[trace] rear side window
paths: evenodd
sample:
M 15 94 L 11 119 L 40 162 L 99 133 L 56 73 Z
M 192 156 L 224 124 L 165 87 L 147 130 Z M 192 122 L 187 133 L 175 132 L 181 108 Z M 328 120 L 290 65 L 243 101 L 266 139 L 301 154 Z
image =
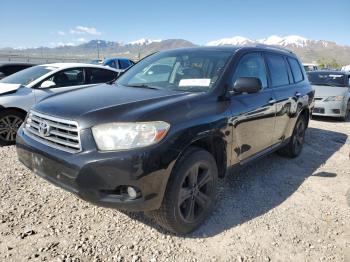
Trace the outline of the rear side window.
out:
M 267 88 L 267 82 L 266 69 L 264 60 L 263 56 L 259 53 L 249 53 L 251 54 L 244 55 L 242 59 L 240 61 L 238 65 L 234 74 L 232 83 L 234 84 L 237 79 L 241 77 L 255 77 L 260 79 L 262 83 L 263 88 Z
M 271 85 L 272 87 L 276 87 L 285 85 L 289 85 L 289 80 L 288 73 L 285 61 L 282 55 L 268 53 L 266 56 L 269 69 L 271 77 Z
M 119 60 L 120 67 L 121 69 L 125 69 L 129 67 L 130 65 L 130 64 L 128 60 L 124 60 L 123 59 Z
M 299 63 L 296 59 L 290 58 L 288 58 L 288 62 L 289 62 L 292 73 L 293 74 L 294 82 L 297 83 L 303 80 L 303 74 L 301 70 L 300 64 Z
M 93 84 L 104 83 L 114 80 L 117 76 L 117 72 L 110 71 L 108 70 L 91 68 L 90 71 L 90 79 L 89 83 Z

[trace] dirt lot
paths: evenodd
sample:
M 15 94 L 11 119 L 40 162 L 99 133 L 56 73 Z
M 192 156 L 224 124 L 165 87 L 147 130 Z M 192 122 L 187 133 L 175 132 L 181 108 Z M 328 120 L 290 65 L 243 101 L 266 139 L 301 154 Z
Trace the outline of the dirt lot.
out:
M 350 162 L 349 158 L 350 144 L 350 122 L 344 123 L 322 119 L 312 120 L 308 131 L 306 143 L 301 157 L 292 160 L 283 158 L 275 154 L 258 161 L 242 171 L 231 175 L 221 182 L 216 209 L 213 215 L 201 228 L 191 235 L 184 237 L 169 235 L 141 214 L 126 214 L 110 209 L 99 208 L 87 203 L 33 175 L 17 161 L 14 147 L 0 148 L 0 192 L 1 196 L 0 217 L 0 261 L 189 261 L 350 261 Z

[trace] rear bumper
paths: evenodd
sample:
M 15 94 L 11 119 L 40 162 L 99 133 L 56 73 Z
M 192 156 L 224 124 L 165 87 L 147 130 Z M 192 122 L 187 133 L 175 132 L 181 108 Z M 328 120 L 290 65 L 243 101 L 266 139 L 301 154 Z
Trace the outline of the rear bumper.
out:
M 75 154 L 65 152 L 55 149 L 36 141 L 29 137 L 20 129 L 17 136 L 17 149 L 18 159 L 27 167 L 39 176 L 60 187 L 76 195 L 85 200 L 100 206 L 109 207 L 133 211 L 145 211 L 157 209 L 160 207 L 171 170 L 173 166 L 173 161 L 163 163 L 164 160 L 157 154 L 152 153 L 152 150 L 146 151 L 111 152 L 107 153 L 98 152 L 97 150 L 91 150 Z M 122 188 L 127 186 L 131 186 L 137 189 L 140 194 L 136 199 L 131 199 Z

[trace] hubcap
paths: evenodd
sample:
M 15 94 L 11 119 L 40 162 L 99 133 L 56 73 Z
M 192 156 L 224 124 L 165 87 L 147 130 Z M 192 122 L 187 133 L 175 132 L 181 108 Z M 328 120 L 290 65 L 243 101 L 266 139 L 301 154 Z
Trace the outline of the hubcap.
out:
M 0 138 L 8 142 L 13 142 L 15 141 L 17 132 L 20 126 L 23 122 L 23 121 L 20 117 L 12 115 L 8 115 L 0 119 Z
M 211 201 L 212 183 L 213 179 L 212 174 L 208 166 L 204 163 L 196 163 L 187 173 L 183 181 L 180 191 L 178 205 L 179 210 L 183 220 L 184 220 L 188 223 L 192 223 L 196 221 L 200 218 L 210 205 L 212 200 Z
M 294 137 L 293 138 L 293 142 L 295 150 L 298 153 L 301 149 L 304 142 L 305 130 L 305 126 L 304 121 L 300 120 L 297 124 Z

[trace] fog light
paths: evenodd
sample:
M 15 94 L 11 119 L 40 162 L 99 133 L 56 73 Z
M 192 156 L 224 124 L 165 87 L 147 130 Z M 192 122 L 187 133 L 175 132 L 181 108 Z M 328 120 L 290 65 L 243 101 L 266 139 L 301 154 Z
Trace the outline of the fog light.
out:
M 129 186 L 128 188 L 127 186 L 127 192 L 130 199 L 134 199 L 137 198 L 138 194 L 137 192 L 133 187 Z

